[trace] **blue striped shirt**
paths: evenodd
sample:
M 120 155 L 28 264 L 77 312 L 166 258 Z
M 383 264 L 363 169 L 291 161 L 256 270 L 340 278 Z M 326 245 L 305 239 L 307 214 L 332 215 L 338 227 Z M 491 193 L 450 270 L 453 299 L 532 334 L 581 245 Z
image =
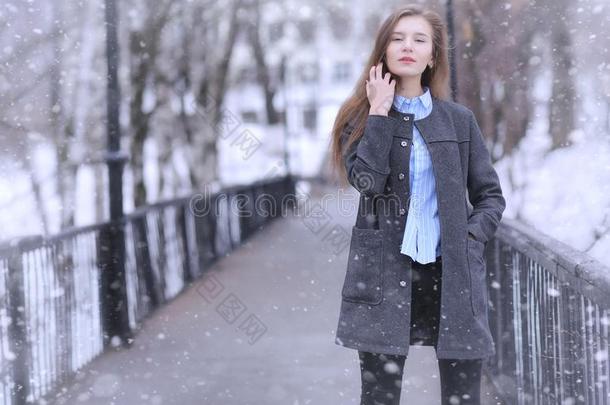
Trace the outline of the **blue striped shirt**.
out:
M 434 174 L 431 159 L 427 146 L 418 129 L 413 125 L 413 143 L 410 154 L 410 164 L 409 177 L 411 194 L 405 230 L 401 247 L 401 253 L 410 256 L 413 260 L 423 264 L 434 262 L 437 256 L 441 256 L 440 239 L 440 227 Z M 424 94 L 410 99 L 399 95 L 394 95 L 393 107 L 400 112 L 414 114 L 415 121 L 428 116 L 432 110 L 432 101 L 429 88 L 424 86 Z

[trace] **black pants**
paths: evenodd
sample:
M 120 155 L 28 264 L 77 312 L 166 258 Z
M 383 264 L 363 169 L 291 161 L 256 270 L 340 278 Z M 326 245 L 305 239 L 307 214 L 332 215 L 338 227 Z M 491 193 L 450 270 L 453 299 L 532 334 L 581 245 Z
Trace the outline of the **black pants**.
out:
M 359 351 L 362 384 L 361 405 L 398 405 L 400 401 L 403 368 L 406 356 L 402 355 L 395 355 L 381 354 Z M 466 360 L 438 359 L 440 375 L 442 405 L 480 405 L 480 388 L 482 359 Z
M 412 274 L 411 345 L 432 345 L 436 347 L 438 335 L 438 322 L 440 313 L 441 259 L 439 256 L 436 262 L 424 265 L 413 261 Z M 362 384 L 361 405 L 399 405 L 400 399 L 403 369 L 406 356 L 381 354 L 359 351 Z M 440 376 L 442 405 L 476 405 L 480 404 L 481 359 L 468 360 L 458 359 L 438 359 Z

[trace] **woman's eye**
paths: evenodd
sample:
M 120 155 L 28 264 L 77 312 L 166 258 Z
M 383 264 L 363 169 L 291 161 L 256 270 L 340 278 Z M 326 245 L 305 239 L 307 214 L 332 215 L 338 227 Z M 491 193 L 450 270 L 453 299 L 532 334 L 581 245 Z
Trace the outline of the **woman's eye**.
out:
M 403 39 L 399 38 L 393 38 L 392 41 L 400 41 Z M 418 39 L 420 40 L 416 40 L 416 42 L 422 42 L 422 43 L 426 41 L 424 40 Z

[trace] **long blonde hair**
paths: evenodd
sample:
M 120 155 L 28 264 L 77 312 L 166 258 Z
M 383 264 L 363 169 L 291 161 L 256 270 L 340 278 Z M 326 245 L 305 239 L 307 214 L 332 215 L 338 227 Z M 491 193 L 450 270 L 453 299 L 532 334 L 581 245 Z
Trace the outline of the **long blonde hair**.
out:
M 374 47 L 350 97 L 342 104 L 335 119 L 331 134 L 331 160 L 333 172 L 339 171 L 341 179 L 346 180 L 345 168 L 342 163 L 342 152 L 363 135 L 370 106 L 366 93 L 365 82 L 369 77 L 370 68 L 383 60 L 382 76 L 389 72 L 385 59 L 385 52 L 387 48 L 394 28 L 401 18 L 407 16 L 421 16 L 427 20 L 433 29 L 433 68 L 427 66 L 421 77 L 421 85 L 429 87 L 431 95 L 439 99 L 449 99 L 449 65 L 447 47 L 447 36 L 445 24 L 438 14 L 417 4 L 410 4 L 395 11 L 387 17 L 378 30 Z M 347 124 L 353 129 L 347 142 L 342 146 L 341 135 Z M 398 83 L 399 78 L 390 72 L 392 78 Z

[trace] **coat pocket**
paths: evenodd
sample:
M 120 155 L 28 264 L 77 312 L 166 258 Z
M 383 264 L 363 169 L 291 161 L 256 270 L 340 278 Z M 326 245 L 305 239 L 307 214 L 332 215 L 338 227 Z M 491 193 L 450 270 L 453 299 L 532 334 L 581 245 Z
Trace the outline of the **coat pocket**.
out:
M 354 226 L 352 230 L 347 269 L 342 291 L 343 300 L 368 304 L 379 304 L 382 300 L 383 296 L 382 285 L 383 277 L 382 279 L 383 237 L 383 231 L 379 229 L 371 229 L 357 228 Z
M 474 316 L 477 316 L 485 313 L 487 304 L 486 266 L 484 256 L 484 252 L 485 244 L 468 236 L 467 239 L 467 255 L 470 278 L 471 290 L 471 302 Z

